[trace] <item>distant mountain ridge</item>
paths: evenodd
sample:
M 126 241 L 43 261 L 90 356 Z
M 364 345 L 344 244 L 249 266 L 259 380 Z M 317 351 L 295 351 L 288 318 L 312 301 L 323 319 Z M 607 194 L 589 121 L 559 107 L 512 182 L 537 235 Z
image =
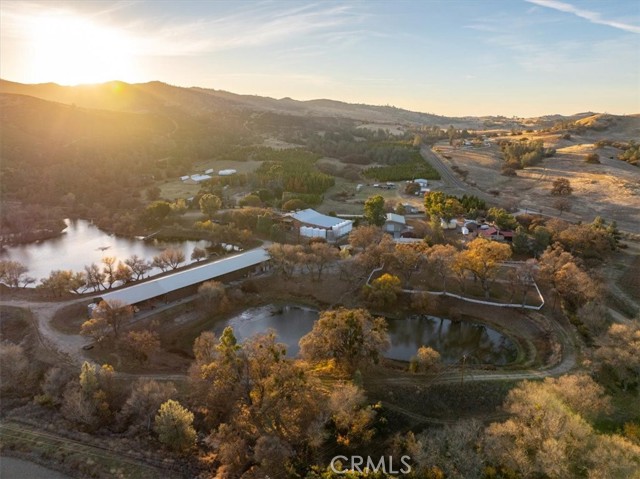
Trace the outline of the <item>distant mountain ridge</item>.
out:
M 27 95 L 49 101 L 91 109 L 147 113 L 165 111 L 169 109 L 179 109 L 190 115 L 198 115 L 222 112 L 226 110 L 241 110 L 258 112 L 268 112 L 295 116 L 344 118 L 369 123 L 395 123 L 413 125 L 436 125 L 445 127 L 451 124 L 460 128 L 478 128 L 488 121 L 499 121 L 507 128 L 516 126 L 524 119 L 508 118 L 502 116 L 464 117 L 450 117 L 412 111 L 391 106 L 380 106 L 348 103 L 329 99 L 320 99 L 301 101 L 288 98 L 277 99 L 253 95 L 243 95 L 220 90 L 197 87 L 177 87 L 158 81 L 134 84 L 118 81 L 92 85 L 64 86 L 53 83 L 25 84 L 0 79 L 0 93 Z M 565 116 L 554 113 L 536 118 L 537 123 L 552 123 L 556 121 L 578 121 L 597 114 L 592 111 Z

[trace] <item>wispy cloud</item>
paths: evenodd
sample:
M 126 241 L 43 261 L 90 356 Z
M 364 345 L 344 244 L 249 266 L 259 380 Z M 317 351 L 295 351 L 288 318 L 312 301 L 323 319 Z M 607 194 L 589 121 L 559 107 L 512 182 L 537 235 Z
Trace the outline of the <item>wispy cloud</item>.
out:
M 600 13 L 589 10 L 582 9 L 568 3 L 555 0 L 524 0 L 529 3 L 563 12 L 572 14 L 579 17 L 587 20 L 592 23 L 596 24 L 605 25 L 614 28 L 634 33 L 640 33 L 640 26 L 614 20 L 604 18 Z
M 26 3 L 11 1 L 2 2 L 3 29 L 13 36 L 27 35 L 31 30 L 25 27 L 32 18 L 53 15 L 80 18 L 105 28 L 116 30 L 128 45 L 130 52 L 136 55 L 159 56 L 189 56 L 248 47 L 265 46 L 281 43 L 297 45 L 311 36 L 325 35 L 325 39 L 345 39 L 348 35 L 362 36 L 357 27 L 363 20 L 363 15 L 354 4 L 313 4 L 261 3 L 241 4 L 231 13 L 221 12 L 217 15 L 209 14 L 199 19 L 180 20 L 173 16 L 139 16 L 134 14 L 115 25 L 107 21 L 110 15 L 137 5 L 136 1 L 126 0 L 114 3 L 108 8 L 90 12 L 80 10 L 73 4 L 56 4 L 52 6 L 45 2 Z

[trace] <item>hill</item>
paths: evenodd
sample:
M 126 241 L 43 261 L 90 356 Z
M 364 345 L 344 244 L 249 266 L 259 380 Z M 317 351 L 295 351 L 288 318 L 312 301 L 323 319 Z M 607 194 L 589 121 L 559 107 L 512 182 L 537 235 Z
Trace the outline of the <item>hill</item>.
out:
M 168 108 L 175 108 L 197 114 L 236 110 L 273 113 L 300 116 L 346 118 L 366 122 L 393 123 L 420 125 L 456 125 L 462 122 L 468 123 L 468 119 L 460 119 L 416 112 L 388 106 L 376 106 L 360 104 L 354 104 L 324 99 L 320 100 L 300 101 L 289 98 L 278 99 L 249 95 L 241 95 L 220 90 L 208 89 L 196 87 L 186 88 L 173 86 L 157 81 L 138 84 L 130 84 L 117 81 L 94 85 L 63 86 L 52 83 L 38 84 L 23 84 L 0 79 L 0 93 L 6 93 L 27 95 L 55 102 L 87 108 L 122 111 L 162 111 Z

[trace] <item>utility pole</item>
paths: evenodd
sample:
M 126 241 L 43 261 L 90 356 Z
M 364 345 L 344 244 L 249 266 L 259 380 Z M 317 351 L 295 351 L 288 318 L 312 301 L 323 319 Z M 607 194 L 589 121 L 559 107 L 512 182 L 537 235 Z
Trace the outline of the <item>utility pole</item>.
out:
M 461 378 L 461 386 L 463 385 L 464 379 L 464 371 L 466 359 L 466 355 L 463 355 L 462 362 L 462 368 L 461 373 L 462 371 Z

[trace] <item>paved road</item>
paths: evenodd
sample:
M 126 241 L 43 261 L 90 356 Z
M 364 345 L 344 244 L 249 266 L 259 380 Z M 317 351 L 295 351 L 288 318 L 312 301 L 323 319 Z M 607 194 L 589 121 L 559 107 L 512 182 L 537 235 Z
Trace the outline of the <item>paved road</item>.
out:
M 441 158 L 439 154 L 435 152 L 429 146 L 422 146 L 420 151 L 423 158 L 433 166 L 439 173 L 443 182 L 448 186 L 459 190 L 463 193 L 472 194 L 485 201 L 493 203 L 500 202 L 500 199 L 493 196 L 476 187 L 470 185 L 461 180 L 445 161 Z
M 439 173 L 443 181 L 452 187 L 462 189 L 464 190 L 469 188 L 469 185 L 467 185 L 455 175 L 448 165 L 444 163 L 440 157 L 428 146 L 422 146 L 420 151 L 423 158 L 433 166 Z

